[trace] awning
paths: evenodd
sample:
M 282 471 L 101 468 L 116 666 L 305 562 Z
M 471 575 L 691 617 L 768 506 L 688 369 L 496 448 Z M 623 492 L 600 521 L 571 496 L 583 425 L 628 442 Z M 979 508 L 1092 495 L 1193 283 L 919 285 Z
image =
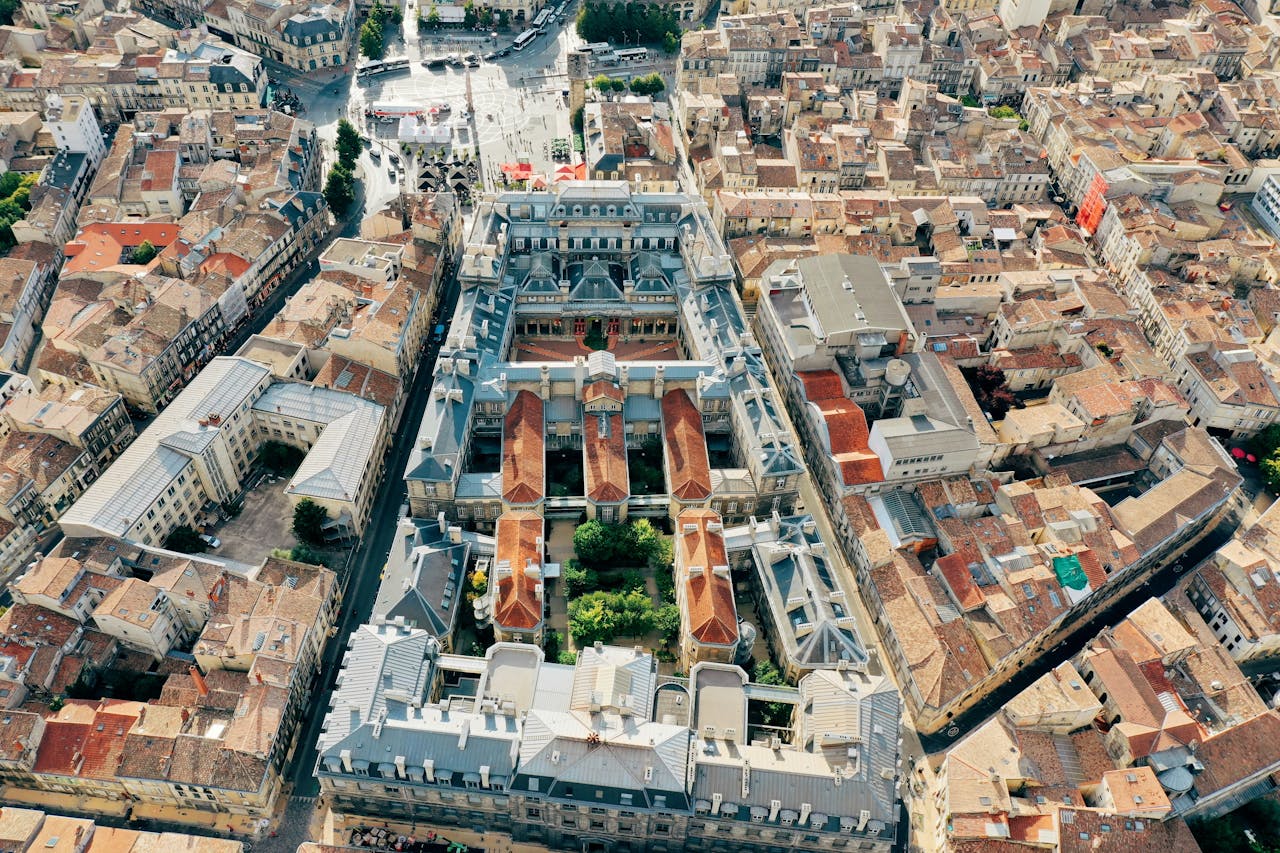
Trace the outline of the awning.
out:
M 1231 448 L 1230 453 L 1234 459 L 1243 459 L 1246 455 L 1246 451 L 1242 448 L 1237 446 Z

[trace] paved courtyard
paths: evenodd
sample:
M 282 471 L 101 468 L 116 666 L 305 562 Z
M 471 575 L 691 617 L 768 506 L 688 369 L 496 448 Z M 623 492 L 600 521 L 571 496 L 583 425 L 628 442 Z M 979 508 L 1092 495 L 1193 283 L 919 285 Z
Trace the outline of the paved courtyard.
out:
M 222 546 L 214 553 L 220 557 L 251 565 L 260 564 L 274 548 L 291 549 L 297 542 L 291 531 L 293 510 L 291 501 L 284 492 L 288 481 L 282 478 L 275 483 L 265 479 L 245 496 L 243 511 L 216 531 L 215 535 L 221 540 Z

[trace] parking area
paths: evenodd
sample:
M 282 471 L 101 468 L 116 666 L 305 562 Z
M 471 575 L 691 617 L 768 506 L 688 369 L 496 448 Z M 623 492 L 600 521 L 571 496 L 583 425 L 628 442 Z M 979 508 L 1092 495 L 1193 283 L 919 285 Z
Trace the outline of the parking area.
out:
M 246 494 L 242 512 L 219 528 L 215 534 L 223 544 L 212 554 L 250 565 L 258 565 L 276 548 L 290 550 L 297 542 L 291 531 L 293 513 L 291 501 L 285 494 L 287 479 L 281 478 L 274 483 L 265 478 L 253 489 Z

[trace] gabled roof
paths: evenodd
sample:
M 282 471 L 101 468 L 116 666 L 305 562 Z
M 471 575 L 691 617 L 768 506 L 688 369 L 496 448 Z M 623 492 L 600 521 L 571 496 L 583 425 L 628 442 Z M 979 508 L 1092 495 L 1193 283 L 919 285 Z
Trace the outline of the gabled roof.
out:
M 543 518 L 535 512 L 520 510 L 503 513 L 497 520 L 494 573 L 498 576 L 496 587 L 497 592 L 494 610 L 494 622 L 507 629 L 532 630 L 542 622 L 542 595 L 540 575 L 542 561 L 541 542 L 543 534 Z M 501 574 L 509 567 L 510 574 Z
M 621 413 L 585 415 L 583 426 L 586 494 L 592 502 L 619 503 L 626 500 L 630 493 L 623 419 Z
M 738 640 L 737 616 L 731 581 L 728 576 L 728 560 L 718 512 L 707 509 L 689 509 L 680 513 L 676 519 L 677 563 L 685 579 L 685 606 L 688 616 L 688 630 L 699 643 L 723 646 L 734 645 Z
M 502 469 L 503 501 L 512 504 L 534 504 L 542 500 L 545 494 L 544 423 L 543 401 L 531 391 L 521 390 L 515 395 L 504 419 Z
M 685 390 L 677 389 L 664 394 L 661 402 L 663 431 L 670 491 L 673 497 L 686 501 L 700 501 L 710 497 L 712 489 L 709 461 L 701 414 Z

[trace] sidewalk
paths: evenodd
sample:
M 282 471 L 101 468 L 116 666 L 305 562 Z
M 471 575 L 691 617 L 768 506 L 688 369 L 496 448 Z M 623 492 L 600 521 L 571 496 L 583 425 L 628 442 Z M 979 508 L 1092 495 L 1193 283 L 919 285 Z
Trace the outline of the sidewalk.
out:
M 427 832 L 434 831 L 439 842 L 457 841 L 467 845 L 471 853 L 559 853 L 553 849 L 540 844 L 513 841 L 507 834 L 501 832 L 481 833 L 450 826 L 439 826 L 427 823 L 407 823 L 400 821 L 368 818 L 362 816 L 341 814 L 325 808 L 320 834 L 316 836 L 320 843 L 339 846 L 348 845 L 353 828 L 380 827 L 386 829 L 390 834 L 410 836 L 424 841 Z
M 259 819 L 251 816 L 208 812 L 163 805 L 136 803 L 131 804 L 109 799 L 24 789 L 8 786 L 0 791 L 0 802 L 26 807 L 33 807 L 60 814 L 89 817 L 105 825 L 139 827 L 154 831 L 171 831 L 186 832 L 245 840 L 253 838 L 260 829 Z

